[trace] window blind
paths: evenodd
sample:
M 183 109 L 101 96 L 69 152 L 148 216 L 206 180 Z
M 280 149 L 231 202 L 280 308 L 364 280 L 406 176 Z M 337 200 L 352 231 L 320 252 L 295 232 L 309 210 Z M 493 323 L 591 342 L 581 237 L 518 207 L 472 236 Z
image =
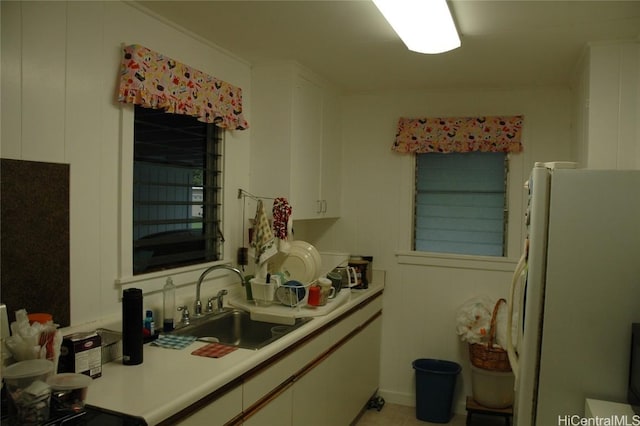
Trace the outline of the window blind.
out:
M 418 251 L 438 252 L 477 255 L 502 256 L 504 252 L 506 205 L 506 153 L 471 152 L 446 154 L 430 153 L 416 155 L 416 177 L 414 249 Z
M 222 240 L 221 227 L 221 203 L 222 143 L 223 131 L 212 124 L 200 122 L 193 117 L 166 113 L 161 110 L 155 110 L 136 106 L 135 125 L 133 201 L 133 222 L 134 274 L 173 267 L 216 260 L 221 257 Z

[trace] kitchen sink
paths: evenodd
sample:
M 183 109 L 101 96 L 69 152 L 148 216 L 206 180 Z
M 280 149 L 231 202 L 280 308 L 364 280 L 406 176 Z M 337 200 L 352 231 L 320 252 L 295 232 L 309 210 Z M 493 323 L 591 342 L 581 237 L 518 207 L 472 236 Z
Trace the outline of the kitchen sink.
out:
M 174 335 L 193 336 L 200 341 L 215 342 L 247 349 L 259 349 L 298 328 L 313 318 L 296 318 L 293 325 L 284 325 L 276 323 L 252 320 L 248 312 L 237 309 L 229 309 L 217 314 L 211 314 L 205 317 L 192 320 L 191 324 L 177 329 L 170 333 Z

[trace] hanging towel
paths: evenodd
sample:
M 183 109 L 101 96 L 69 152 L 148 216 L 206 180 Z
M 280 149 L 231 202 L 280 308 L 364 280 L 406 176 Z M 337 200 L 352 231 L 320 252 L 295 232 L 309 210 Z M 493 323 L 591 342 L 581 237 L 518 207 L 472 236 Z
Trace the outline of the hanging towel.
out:
M 284 240 L 288 240 L 288 222 L 292 212 L 292 209 L 286 198 L 280 197 L 274 200 L 273 207 L 273 228 L 275 233 L 275 237 Z
M 258 200 L 256 215 L 254 221 L 254 228 L 253 239 L 251 245 L 255 252 L 254 256 L 256 264 L 262 264 L 277 253 L 277 250 L 274 237 L 267 217 L 265 213 L 262 200 Z

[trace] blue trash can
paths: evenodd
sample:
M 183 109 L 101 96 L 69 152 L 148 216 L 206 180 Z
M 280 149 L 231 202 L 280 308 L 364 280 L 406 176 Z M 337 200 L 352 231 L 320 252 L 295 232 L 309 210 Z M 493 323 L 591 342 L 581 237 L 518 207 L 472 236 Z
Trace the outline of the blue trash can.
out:
M 416 387 L 416 416 L 419 420 L 437 423 L 448 423 L 452 416 L 452 404 L 457 378 L 461 370 L 461 366 L 455 362 L 442 360 L 430 359 L 416 359 L 412 364 L 415 371 Z

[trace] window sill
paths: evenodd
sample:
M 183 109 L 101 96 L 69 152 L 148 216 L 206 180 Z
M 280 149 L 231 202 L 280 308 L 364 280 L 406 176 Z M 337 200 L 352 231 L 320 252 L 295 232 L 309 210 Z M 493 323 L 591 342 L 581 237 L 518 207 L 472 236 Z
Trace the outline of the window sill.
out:
M 144 293 L 159 291 L 161 292 L 167 277 L 171 276 L 178 287 L 187 284 L 192 284 L 196 282 L 202 272 L 208 267 L 219 264 L 230 264 L 232 260 L 223 260 L 212 262 L 199 264 L 166 270 L 131 276 L 121 277 L 115 280 L 115 285 L 124 289 L 133 286 L 144 288 Z
M 409 251 L 397 251 L 396 256 L 399 264 L 404 265 L 411 265 L 428 266 L 448 268 L 511 272 L 515 270 L 518 260 L 500 257 L 461 255 L 440 253 Z

